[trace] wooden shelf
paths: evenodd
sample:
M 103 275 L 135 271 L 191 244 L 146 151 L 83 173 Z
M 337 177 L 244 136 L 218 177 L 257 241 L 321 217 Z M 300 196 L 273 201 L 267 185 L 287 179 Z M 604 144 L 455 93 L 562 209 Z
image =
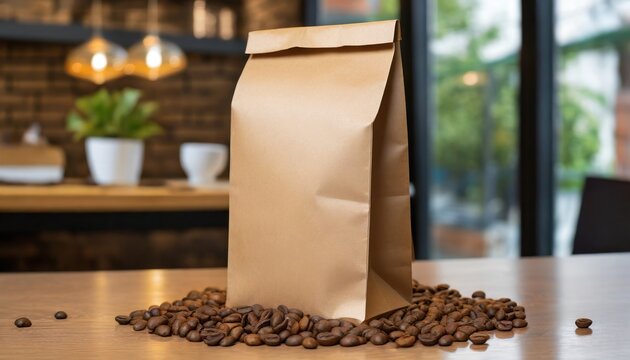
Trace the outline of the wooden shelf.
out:
M 43 212 L 103 212 L 184 211 L 227 210 L 229 201 L 227 184 L 211 188 L 196 189 L 166 185 L 158 186 L 108 187 L 80 184 L 61 184 L 57 185 L 0 185 L 0 213 Z
M 92 34 L 92 29 L 84 26 L 75 24 L 63 25 L 28 23 L 5 20 L 0 20 L 0 39 L 9 40 L 72 44 L 78 44 L 89 39 Z M 197 38 L 187 35 L 159 34 L 165 39 L 173 42 L 182 48 L 185 52 L 207 54 L 240 55 L 244 55 L 245 47 L 245 41 L 240 39 L 224 40 L 213 38 Z M 107 29 L 102 32 L 105 38 L 127 48 L 144 37 L 145 32 L 127 30 Z

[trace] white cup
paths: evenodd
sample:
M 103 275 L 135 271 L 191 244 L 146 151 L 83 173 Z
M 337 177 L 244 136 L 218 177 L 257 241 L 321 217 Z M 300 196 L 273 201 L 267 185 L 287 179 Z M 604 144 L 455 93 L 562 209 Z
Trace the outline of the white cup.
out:
M 227 164 L 228 156 L 228 149 L 226 145 L 209 143 L 183 143 L 180 149 L 180 164 L 187 175 L 189 184 L 195 186 L 212 184 L 216 181 L 216 177 L 223 171 Z

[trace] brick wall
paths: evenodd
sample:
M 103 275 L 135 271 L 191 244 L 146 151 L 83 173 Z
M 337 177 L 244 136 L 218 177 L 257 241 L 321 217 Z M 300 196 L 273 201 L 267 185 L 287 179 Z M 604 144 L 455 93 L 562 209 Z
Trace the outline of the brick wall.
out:
M 229 143 L 230 100 L 237 80 L 245 60 L 243 56 L 212 56 L 188 54 L 189 66 L 183 73 L 154 82 L 134 77 L 126 77 L 107 83 L 105 88 L 116 89 L 131 87 L 141 89 L 146 99 L 155 100 L 161 105 L 155 119 L 165 130 L 164 134 L 150 139 L 146 143 L 143 177 L 152 178 L 171 178 L 184 176 L 178 161 L 179 145 L 189 141 Z M 69 132 L 65 130 L 65 118 L 77 97 L 95 92 L 99 87 L 86 81 L 73 78 L 64 73 L 63 68 L 65 57 L 71 46 L 63 45 L 0 41 L 0 125 L 5 137 L 16 139 L 33 122 L 38 122 L 50 143 L 63 146 L 67 158 L 66 177 L 88 177 L 88 172 L 84 152 L 83 142 L 75 142 Z
M 188 54 L 189 67 L 182 73 L 156 82 L 127 76 L 108 83 L 104 86 L 112 90 L 130 86 L 143 90 L 146 99 L 156 100 L 161 108 L 154 119 L 166 130 L 164 134 L 146 141 L 143 178 L 171 178 L 184 176 L 178 161 L 179 146 L 186 141 L 228 143 L 231 96 L 245 61 L 245 56 L 228 56 Z M 16 140 L 29 125 L 35 122 L 40 124 L 44 134 L 52 144 L 62 146 L 67 153 L 66 177 L 88 177 L 83 142 L 75 142 L 65 128 L 65 118 L 77 97 L 95 92 L 100 87 L 86 81 L 73 78 L 64 73 L 63 66 L 67 54 L 74 46 L 8 41 L 0 41 L 0 133 L 4 139 Z M 241 33 L 258 29 L 300 25 L 300 1 L 258 0 L 244 0 L 241 9 L 234 10 L 242 15 Z M 145 19 L 139 14 L 146 14 L 146 0 L 103 1 L 105 25 L 112 27 L 143 28 Z M 72 8 L 70 20 L 89 23 L 88 2 L 38 0 L 25 7 L 19 5 L 5 17 L 21 19 L 32 13 L 38 16 L 41 21 L 53 22 L 47 12 L 59 13 L 59 4 Z M 190 30 L 190 2 L 161 1 L 161 27 L 185 33 Z M 208 6 L 221 6 L 227 2 L 208 2 Z M 127 17 L 136 13 L 137 22 L 130 22 Z M 0 0 L 0 4 L 12 2 Z
M 183 231 L 164 231 L 135 232 L 112 229 L 106 232 L 74 232 L 62 231 L 22 234 L 3 234 L 0 243 L 0 271 L 156 268 L 171 267 L 226 266 L 227 229 L 190 229 Z M 128 86 L 143 90 L 147 99 L 156 100 L 161 106 L 155 120 L 166 129 L 165 134 L 146 141 L 143 178 L 171 178 L 184 176 L 178 161 L 179 144 L 190 141 L 229 143 L 230 102 L 236 82 L 246 60 L 246 56 L 228 56 L 188 54 L 189 66 L 182 74 L 153 82 L 137 78 L 125 77 L 106 84 L 106 88 L 117 89 Z M 75 142 L 65 128 L 65 117 L 76 97 L 94 92 L 99 87 L 86 81 L 72 78 L 63 72 L 64 57 L 72 47 L 68 45 L 5 41 L 0 41 L 0 138 L 15 140 L 33 122 L 40 123 L 44 134 L 52 143 L 63 147 L 67 155 L 66 177 L 88 177 L 83 142 Z M 242 2 L 228 1 L 232 5 L 239 4 L 240 34 L 251 30 L 301 25 L 301 0 L 243 0 Z M 37 0 L 25 2 L 21 0 L 0 0 L 0 18 L 61 23 L 69 16 L 72 21 L 85 22 L 85 0 Z M 114 4 L 105 23 L 113 26 L 143 28 L 144 0 L 103 0 L 105 5 Z M 162 28 L 180 32 L 189 32 L 191 19 L 172 9 L 161 13 Z M 160 6 L 185 6 L 190 1 L 160 0 Z M 59 14 L 59 3 L 73 6 L 72 15 Z M 26 10 L 31 6 L 43 6 L 44 10 Z M 133 15 L 138 21 L 123 20 Z M 209 5 L 222 3 L 208 0 Z M 20 5 L 14 9 L 6 4 Z M 15 9 L 21 10 L 21 15 L 16 14 Z M 50 10 L 56 15 L 47 15 Z

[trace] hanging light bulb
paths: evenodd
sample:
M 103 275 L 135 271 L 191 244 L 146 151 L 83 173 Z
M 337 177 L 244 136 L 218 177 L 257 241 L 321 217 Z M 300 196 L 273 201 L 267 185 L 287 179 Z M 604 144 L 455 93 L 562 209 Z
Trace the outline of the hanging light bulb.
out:
M 132 46 L 129 50 L 129 58 L 125 70 L 127 73 L 146 78 L 151 80 L 155 80 L 178 72 L 182 70 L 186 67 L 186 56 L 178 46 L 172 42 L 166 41 L 160 38 L 158 28 L 158 15 L 157 0 L 149 0 L 148 17 L 148 26 L 147 35 L 138 43 Z
M 101 0 L 94 0 L 92 4 L 92 11 L 93 35 L 90 40 L 71 51 L 68 56 L 65 63 L 65 70 L 69 75 L 84 79 L 89 80 L 97 84 L 101 84 L 107 81 L 124 75 L 124 71 L 127 60 L 127 53 L 122 47 L 107 40 L 102 36 L 102 9 Z

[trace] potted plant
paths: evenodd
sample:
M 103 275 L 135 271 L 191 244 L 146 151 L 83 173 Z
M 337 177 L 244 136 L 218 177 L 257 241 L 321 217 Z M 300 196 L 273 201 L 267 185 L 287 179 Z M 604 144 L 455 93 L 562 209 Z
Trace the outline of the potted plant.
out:
M 161 132 L 161 128 L 150 119 L 157 109 L 157 104 L 153 102 L 140 102 L 141 91 L 129 88 L 112 92 L 102 88 L 94 94 L 76 99 L 75 108 L 67 116 L 67 129 L 73 132 L 76 140 L 86 138 L 86 153 L 88 164 L 93 180 L 100 185 L 135 185 L 139 182 L 142 166 L 144 148 L 143 140 Z

